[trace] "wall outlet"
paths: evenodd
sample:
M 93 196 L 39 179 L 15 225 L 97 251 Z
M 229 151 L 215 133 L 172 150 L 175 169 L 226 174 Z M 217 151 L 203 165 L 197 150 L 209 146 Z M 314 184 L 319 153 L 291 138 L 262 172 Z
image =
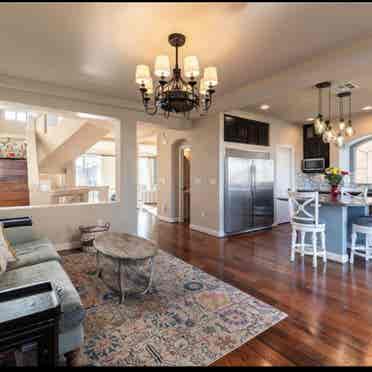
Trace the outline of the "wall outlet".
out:
M 196 184 L 201 184 L 201 178 L 199 177 L 195 177 L 194 182 Z
M 216 179 L 215 178 L 211 178 L 210 177 L 209 182 L 211 185 L 215 185 L 216 183 Z
M 201 214 L 202 217 L 205 217 L 206 216 L 206 212 L 204 211 L 202 211 Z

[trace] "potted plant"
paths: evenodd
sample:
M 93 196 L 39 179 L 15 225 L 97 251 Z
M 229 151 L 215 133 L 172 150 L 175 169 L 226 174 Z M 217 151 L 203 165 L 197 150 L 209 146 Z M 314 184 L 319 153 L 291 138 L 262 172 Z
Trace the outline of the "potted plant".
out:
M 342 181 L 344 176 L 349 174 L 349 172 L 341 169 L 337 167 L 330 167 L 326 169 L 324 173 L 325 177 L 326 181 L 327 180 L 331 187 L 331 196 L 336 199 L 339 193 L 339 186 Z

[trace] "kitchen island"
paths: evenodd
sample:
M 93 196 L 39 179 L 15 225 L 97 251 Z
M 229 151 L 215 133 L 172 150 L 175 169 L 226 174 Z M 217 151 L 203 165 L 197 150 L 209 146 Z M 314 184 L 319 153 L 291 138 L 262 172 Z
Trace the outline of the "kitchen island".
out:
M 320 206 L 319 211 L 319 217 L 320 223 L 326 223 L 326 246 L 328 259 L 339 262 L 344 263 L 348 261 L 348 256 L 347 249 L 350 245 L 352 224 L 358 217 L 369 215 L 369 210 L 372 205 L 372 197 L 358 199 L 345 196 L 341 198 L 333 199 L 331 195 L 325 194 L 319 194 L 319 201 Z M 358 236 L 357 244 L 363 244 L 363 239 Z M 307 234 L 306 243 L 310 243 L 311 239 L 310 234 Z M 282 197 L 277 200 L 288 201 L 288 198 L 282 198 Z

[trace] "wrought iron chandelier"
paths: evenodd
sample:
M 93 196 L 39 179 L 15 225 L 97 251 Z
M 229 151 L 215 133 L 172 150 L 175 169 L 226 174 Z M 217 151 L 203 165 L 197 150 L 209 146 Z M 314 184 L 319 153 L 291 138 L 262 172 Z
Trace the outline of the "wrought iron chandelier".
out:
M 186 117 L 194 109 L 206 113 L 209 109 L 212 103 L 212 98 L 218 83 L 217 72 L 216 67 L 206 67 L 204 70 L 204 76 L 198 82 L 198 78 L 200 73 L 198 60 L 196 56 L 188 56 L 184 58 L 183 74 L 179 64 L 179 48 L 185 44 L 186 38 L 183 34 L 177 33 L 172 33 L 168 38 L 170 45 L 175 48 L 175 66 L 171 77 L 170 63 L 169 57 L 165 55 L 157 56 L 155 62 L 154 74 L 159 78 L 158 85 L 154 88 L 149 66 L 145 65 L 138 65 L 136 68 L 136 83 L 139 84 L 143 103 L 146 113 L 154 115 L 161 109 L 167 118 L 171 112 L 176 113 L 183 113 Z
M 314 130 L 315 134 L 322 137 L 323 142 L 328 143 L 334 143 L 339 147 L 343 147 L 345 141 L 345 137 L 353 136 L 355 132 L 352 126 L 351 115 L 351 91 L 342 91 L 337 94 L 339 106 L 339 115 L 337 128 L 335 130 L 331 121 L 331 82 L 327 81 L 316 84 L 315 86 L 318 90 L 318 114 L 314 122 Z M 328 118 L 324 120 L 322 104 L 322 90 L 328 88 Z M 348 119 L 347 124 L 345 123 L 344 108 L 344 98 L 348 98 L 349 107 L 348 112 Z

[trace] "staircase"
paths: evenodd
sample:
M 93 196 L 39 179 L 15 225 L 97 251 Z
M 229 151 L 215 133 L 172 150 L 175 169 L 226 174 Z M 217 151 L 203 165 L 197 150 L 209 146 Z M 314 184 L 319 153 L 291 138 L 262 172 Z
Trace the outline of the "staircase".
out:
M 48 129 L 49 133 L 45 134 L 38 130 L 37 137 L 40 144 L 39 161 L 39 172 L 53 174 L 58 173 L 63 173 L 66 166 L 88 150 L 112 131 L 112 123 L 100 120 L 82 120 L 66 123 L 62 123 L 55 128 Z M 53 140 L 47 140 L 53 138 Z

